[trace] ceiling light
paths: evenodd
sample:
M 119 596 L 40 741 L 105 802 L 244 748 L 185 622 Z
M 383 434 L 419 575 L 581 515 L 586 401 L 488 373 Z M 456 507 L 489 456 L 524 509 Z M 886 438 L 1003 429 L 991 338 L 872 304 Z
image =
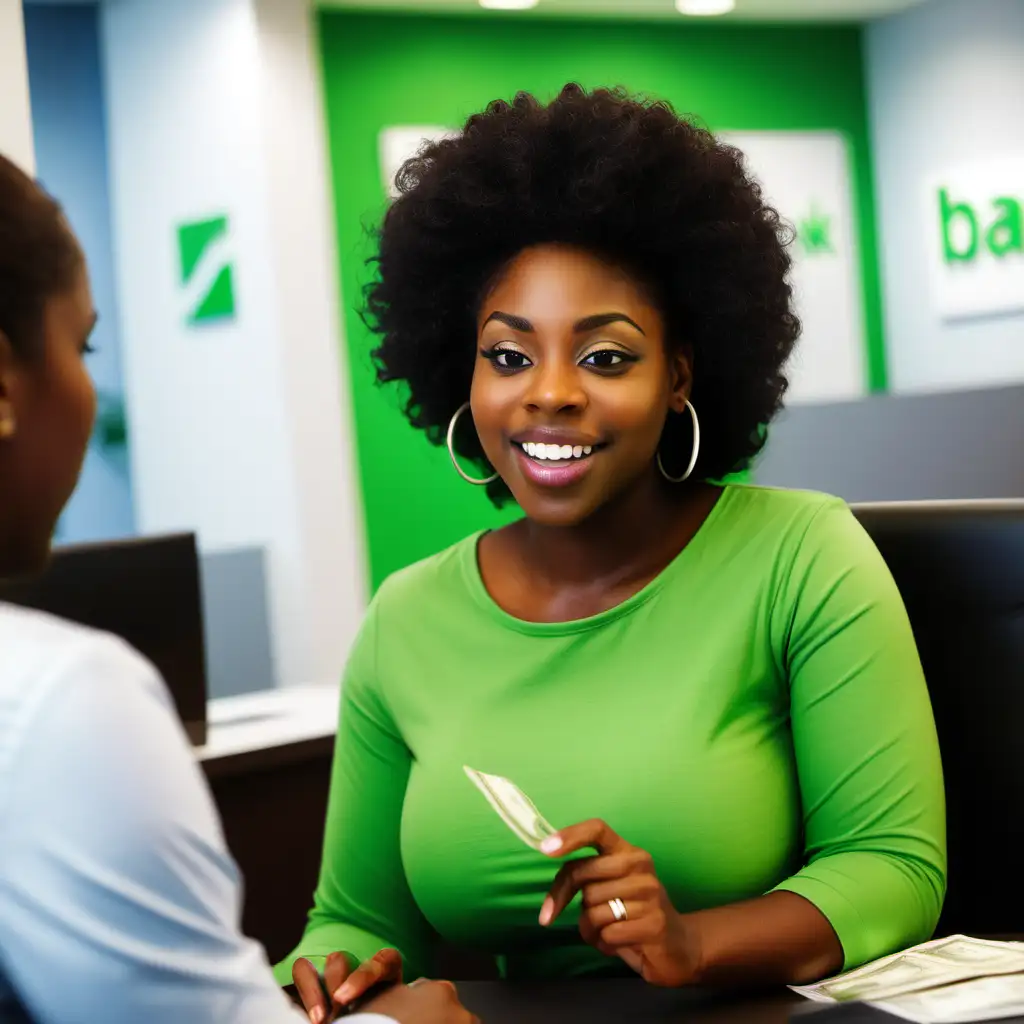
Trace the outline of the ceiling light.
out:
M 675 0 L 675 5 L 678 12 L 685 15 L 696 16 L 714 16 L 728 13 L 735 9 L 736 0 Z
M 477 0 L 482 8 L 496 10 L 523 10 L 533 8 L 538 4 L 539 0 Z

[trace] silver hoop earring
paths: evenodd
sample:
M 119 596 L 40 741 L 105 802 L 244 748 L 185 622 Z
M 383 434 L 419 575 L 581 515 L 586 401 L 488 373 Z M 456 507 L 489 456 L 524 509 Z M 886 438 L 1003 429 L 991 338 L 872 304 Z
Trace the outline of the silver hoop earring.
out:
M 468 483 L 478 486 L 486 485 L 497 479 L 499 475 L 497 472 L 486 478 L 481 479 L 472 477 L 465 472 L 459 464 L 454 448 L 454 434 L 459 417 L 470 408 L 470 402 L 466 401 L 455 413 L 451 419 L 447 431 L 447 448 L 453 465 L 458 474 Z
M 658 469 L 666 481 L 673 483 L 681 483 L 687 480 L 692 473 L 697 461 L 700 445 L 700 431 L 698 418 L 695 409 L 691 402 L 687 399 L 686 406 L 691 418 L 693 431 L 693 441 L 691 455 L 685 472 L 680 477 L 673 477 L 666 470 L 663 464 L 660 449 L 656 454 L 656 461 Z

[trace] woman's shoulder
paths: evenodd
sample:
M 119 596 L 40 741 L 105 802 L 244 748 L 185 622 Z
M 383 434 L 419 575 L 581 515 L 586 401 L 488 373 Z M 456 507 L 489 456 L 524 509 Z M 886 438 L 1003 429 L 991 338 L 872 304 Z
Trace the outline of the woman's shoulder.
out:
M 891 589 L 891 576 L 873 540 L 846 501 L 833 495 L 807 490 L 791 490 L 743 485 L 734 497 L 734 522 L 746 524 L 732 532 L 740 536 L 738 543 L 747 547 L 754 541 L 763 558 L 771 563 L 773 577 L 782 580 L 782 589 L 794 600 L 818 588 L 823 595 L 830 593 L 840 580 L 858 580 L 870 587 Z
M 145 658 L 119 637 L 66 620 L 44 612 L 0 602 L 0 647 L 4 652 L 4 664 L 0 676 L 0 686 L 6 690 L 18 685 L 19 678 L 29 675 L 37 679 L 63 675 L 80 663 L 102 663 L 149 675 L 155 671 Z
M 757 485 L 742 484 L 729 486 L 725 513 L 728 529 L 713 531 L 718 542 L 736 552 L 742 550 L 746 560 L 756 549 L 758 557 L 771 563 L 778 569 L 789 571 L 806 562 L 824 559 L 834 564 L 851 566 L 877 562 L 879 557 L 869 536 L 846 501 L 836 496 L 818 491 L 776 488 Z
M 483 531 L 478 531 L 436 553 L 395 571 L 385 578 L 373 599 L 372 606 L 386 605 L 389 610 L 405 607 L 422 607 L 425 600 L 436 603 L 461 599 L 468 593 L 468 571 L 475 565 L 477 543 Z
M 40 611 L 0 602 L 0 647 L 4 652 L 4 670 L 0 677 L 5 683 L 9 681 L 17 668 L 31 666 L 33 671 L 46 671 L 75 658 L 81 652 L 98 644 L 103 645 L 108 639 L 105 634 Z
M 789 515 L 794 517 L 807 516 L 812 517 L 827 508 L 849 509 L 847 503 L 840 497 L 816 490 L 784 488 L 752 483 L 729 483 L 728 489 L 738 501 L 749 507 L 754 507 L 780 515 Z
M 0 602 L 0 649 L 4 654 L 0 675 L 0 748 L 6 748 L 12 735 L 49 702 L 60 701 L 73 688 L 95 690 L 97 701 L 115 699 L 118 687 L 140 688 L 166 701 L 162 680 L 149 662 L 120 638 L 45 613 Z
M 811 529 L 834 523 L 854 523 L 854 517 L 850 507 L 842 498 L 819 491 L 800 489 L 791 489 L 744 483 L 729 485 L 727 489 L 729 510 L 736 526 L 743 525 L 764 540 L 773 535 L 780 540 L 802 539 Z

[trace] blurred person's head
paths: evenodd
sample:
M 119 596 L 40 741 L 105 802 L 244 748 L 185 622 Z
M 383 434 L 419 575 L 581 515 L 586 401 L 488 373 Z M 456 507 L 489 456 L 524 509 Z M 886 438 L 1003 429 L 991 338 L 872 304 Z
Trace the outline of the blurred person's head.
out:
M 533 520 L 563 527 L 582 522 L 617 498 L 643 493 L 654 500 L 687 491 L 666 478 L 684 476 L 694 441 L 687 402 L 700 414 L 700 447 L 691 480 L 716 480 L 747 467 L 764 442 L 764 427 L 778 411 L 787 383 L 783 370 L 800 328 L 791 306 L 787 233 L 745 168 L 742 154 L 673 112 L 669 105 L 634 99 L 620 90 L 586 91 L 569 85 L 547 106 L 525 93 L 471 117 L 460 135 L 425 146 L 397 175 L 398 196 L 387 212 L 379 236 L 378 277 L 367 289 L 368 322 L 382 337 L 375 354 L 380 382 L 401 381 L 407 392 L 406 416 L 436 443 L 444 442 L 454 415 L 469 401 L 454 433 L 456 450 L 485 477 L 497 473 L 488 491 L 497 504 L 512 496 Z
M 0 576 L 36 571 L 45 564 L 57 521 L 77 482 L 95 417 L 95 393 L 83 361 L 96 318 L 83 254 L 56 201 L 11 162 L 0 155 Z

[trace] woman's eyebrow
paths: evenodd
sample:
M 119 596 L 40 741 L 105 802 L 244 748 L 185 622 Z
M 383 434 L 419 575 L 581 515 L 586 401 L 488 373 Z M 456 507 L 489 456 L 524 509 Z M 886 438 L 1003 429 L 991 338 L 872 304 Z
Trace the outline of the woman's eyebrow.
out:
M 574 333 L 585 333 L 615 322 L 623 322 L 633 327 L 641 334 L 646 336 L 642 328 L 633 320 L 625 314 L 618 312 L 609 312 L 589 316 L 577 321 L 574 327 Z M 520 333 L 534 333 L 534 327 L 530 321 L 522 317 L 500 311 L 494 311 L 488 317 L 485 324 L 493 320 L 501 322 Z

